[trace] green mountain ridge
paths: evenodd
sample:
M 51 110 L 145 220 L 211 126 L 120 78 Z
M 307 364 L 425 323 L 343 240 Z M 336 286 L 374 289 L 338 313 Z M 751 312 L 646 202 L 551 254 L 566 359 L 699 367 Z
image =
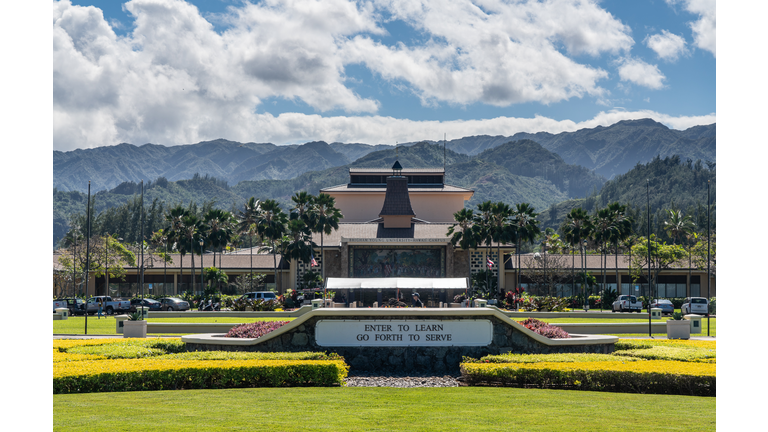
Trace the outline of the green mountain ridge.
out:
M 573 196 L 562 185 L 590 185 L 598 188 L 605 180 L 583 168 L 567 165 L 559 157 L 532 141 L 507 143 L 475 157 L 461 154 L 424 142 L 397 149 L 397 158 L 404 167 L 441 167 L 446 164 L 446 183 L 475 190 L 475 196 L 466 204 L 472 207 L 485 200 L 503 201 L 510 204 L 523 201 L 528 202 L 538 208 L 544 208 Z M 308 172 L 287 180 L 266 180 L 242 181 L 231 187 L 226 181 L 209 176 L 194 175 L 194 179 L 171 181 L 162 177 L 153 182 L 145 182 L 144 203 L 159 202 L 168 205 L 196 203 L 199 207 L 206 204 L 228 210 L 239 207 L 250 197 L 277 199 L 285 209 L 291 208 L 291 195 L 304 189 L 313 195 L 319 193 L 320 189 L 349 182 L 349 167 L 392 167 L 396 157 L 394 147 L 367 154 L 353 163 L 317 171 Z M 84 213 L 85 199 L 83 193 L 54 189 L 54 244 L 64 235 L 70 214 Z M 141 190 L 136 182 L 125 182 L 108 191 L 100 191 L 94 194 L 94 215 L 118 206 L 135 199 Z M 515 167 L 524 164 L 526 169 Z
M 192 178 L 193 174 L 208 175 L 224 180 L 233 185 L 243 181 L 295 178 L 307 172 L 351 164 L 371 153 L 383 150 L 394 150 L 394 146 L 381 144 L 307 142 L 301 145 L 276 145 L 269 143 L 243 143 L 220 139 L 200 143 L 168 147 L 155 144 L 134 145 L 125 143 L 117 145 L 65 152 L 53 151 L 53 186 L 61 191 L 76 190 L 85 192 L 90 179 L 93 191 L 111 189 L 123 182 L 147 180 L 163 177 L 173 181 Z M 510 137 L 500 136 L 473 136 L 445 142 L 446 149 L 468 156 L 474 156 L 512 141 L 532 140 L 561 157 L 566 164 L 582 166 L 607 179 L 626 172 L 639 162 L 647 162 L 657 155 L 665 157 L 677 154 L 684 158 L 708 160 L 714 161 L 716 153 L 716 125 L 696 126 L 683 131 L 674 130 L 649 119 L 621 121 L 608 127 L 602 126 L 555 134 L 545 132 L 516 134 Z M 413 142 L 399 145 L 403 149 L 419 143 Z M 441 147 L 443 142 L 426 141 Z

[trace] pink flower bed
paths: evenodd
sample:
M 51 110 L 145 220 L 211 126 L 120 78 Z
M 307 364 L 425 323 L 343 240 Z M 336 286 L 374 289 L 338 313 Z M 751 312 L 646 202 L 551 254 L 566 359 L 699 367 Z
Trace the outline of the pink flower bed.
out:
M 529 318 L 518 323 L 532 331 L 543 336 L 553 339 L 570 338 L 570 335 L 565 331 L 559 327 L 551 325 L 539 320 L 533 318 Z
M 226 337 L 239 338 L 258 338 L 275 330 L 288 323 L 290 321 L 259 321 L 254 323 L 242 324 L 234 327 L 227 333 Z

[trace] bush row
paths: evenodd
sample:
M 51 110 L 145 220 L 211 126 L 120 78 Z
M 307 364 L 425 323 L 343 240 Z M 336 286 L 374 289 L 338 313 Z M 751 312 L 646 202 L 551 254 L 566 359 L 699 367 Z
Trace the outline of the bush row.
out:
M 465 382 L 471 385 L 495 385 L 521 387 L 572 389 L 634 393 L 669 394 L 700 396 L 716 396 L 715 364 L 653 361 L 642 361 L 627 363 L 618 362 L 568 363 L 559 363 L 549 362 L 532 364 L 492 363 L 461 363 L 461 371 Z M 689 365 L 680 370 L 680 364 Z M 711 369 L 702 369 L 708 365 Z
M 101 392 L 171 390 L 186 389 L 211 389 L 257 387 L 313 386 L 342 386 L 349 367 L 342 361 L 270 360 L 219 360 L 191 361 L 164 359 L 146 359 L 144 360 L 103 360 L 54 363 L 53 394 Z

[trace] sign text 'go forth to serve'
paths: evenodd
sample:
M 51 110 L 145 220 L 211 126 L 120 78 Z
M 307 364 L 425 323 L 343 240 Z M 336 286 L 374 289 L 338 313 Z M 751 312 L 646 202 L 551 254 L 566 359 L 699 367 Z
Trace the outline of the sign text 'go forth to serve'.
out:
M 488 320 L 319 320 L 316 326 L 316 340 L 318 345 L 323 346 L 485 346 L 490 344 L 492 340 L 492 323 Z

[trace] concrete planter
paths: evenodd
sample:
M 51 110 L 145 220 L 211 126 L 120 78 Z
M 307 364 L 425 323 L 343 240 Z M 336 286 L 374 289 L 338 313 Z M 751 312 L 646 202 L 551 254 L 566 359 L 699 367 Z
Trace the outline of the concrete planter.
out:
M 143 320 L 137 321 L 127 320 L 123 322 L 123 332 L 124 338 L 146 338 L 147 330 L 147 321 Z
M 667 331 L 667 335 L 668 339 L 690 339 L 690 322 L 686 320 L 668 320 L 666 323 Z

